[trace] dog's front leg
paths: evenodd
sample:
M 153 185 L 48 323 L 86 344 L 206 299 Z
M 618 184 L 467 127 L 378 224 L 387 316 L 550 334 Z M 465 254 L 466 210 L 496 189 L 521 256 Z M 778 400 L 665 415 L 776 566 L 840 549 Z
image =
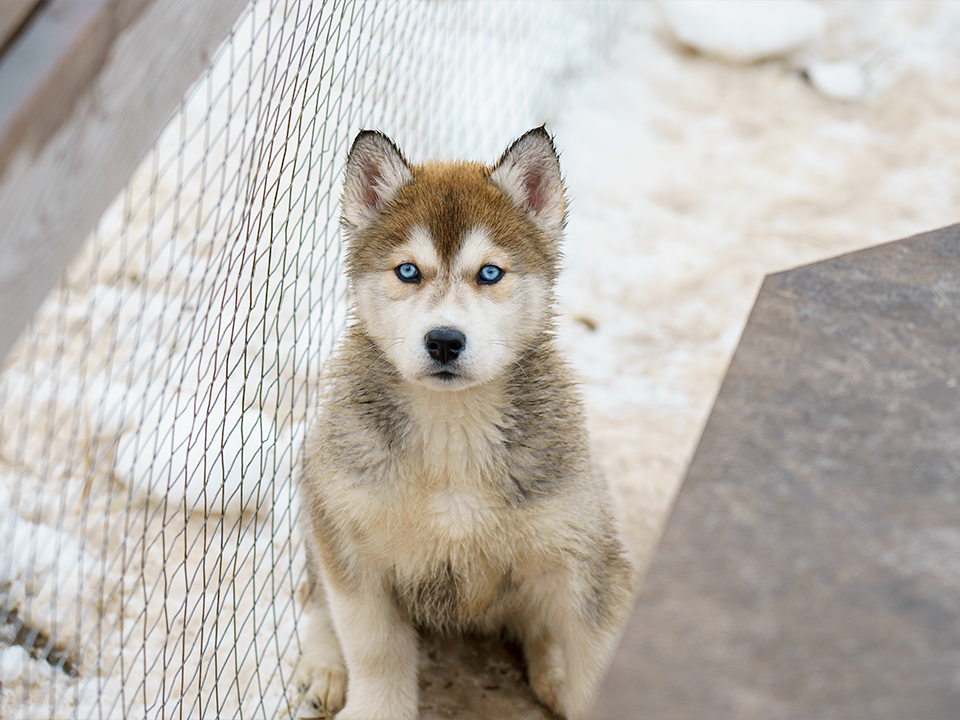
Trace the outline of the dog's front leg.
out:
M 304 613 L 305 628 L 302 653 L 294 681 L 304 701 L 299 716 L 303 717 L 330 718 L 344 705 L 347 682 L 347 674 L 339 643 L 332 627 L 327 601 L 322 587 L 313 586 Z
M 582 720 L 591 709 L 598 687 L 618 640 L 629 603 L 629 580 L 625 575 L 609 577 L 610 585 L 598 587 L 587 583 L 585 574 L 561 570 L 542 576 L 535 584 L 533 612 L 520 632 L 531 685 L 539 699 L 552 710 L 571 720 Z
M 336 720 L 415 720 L 418 716 L 417 680 L 418 662 L 418 636 L 411 622 L 400 613 L 392 601 L 387 585 L 382 578 L 370 575 L 357 578 L 346 587 L 327 586 L 331 613 L 346 661 L 348 673 L 347 702 Z

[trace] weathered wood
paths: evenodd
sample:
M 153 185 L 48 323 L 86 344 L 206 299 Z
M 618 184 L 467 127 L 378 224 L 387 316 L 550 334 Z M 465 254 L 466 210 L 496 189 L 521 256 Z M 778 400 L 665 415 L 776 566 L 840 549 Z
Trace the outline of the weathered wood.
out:
M 763 285 L 704 432 L 593 720 L 670 719 L 960 718 L 960 280 L 960 225 L 955 226 L 768 277 Z
M 248 2 L 238 0 L 54 0 L 42 8 L 0 60 L 0 305 L 0 356 L 2 360 L 106 208 L 160 134 L 192 81 L 204 70 Z
M 0 50 L 4 47 L 13 34 L 20 28 L 31 12 L 41 4 L 41 0 L 4 0 L 0 5 Z

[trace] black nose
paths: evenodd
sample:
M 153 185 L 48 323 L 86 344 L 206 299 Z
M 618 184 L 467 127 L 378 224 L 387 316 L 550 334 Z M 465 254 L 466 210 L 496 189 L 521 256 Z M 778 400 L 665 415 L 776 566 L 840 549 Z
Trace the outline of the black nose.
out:
M 429 354 L 432 358 L 446 364 L 456 359 L 465 347 L 466 339 L 463 333 L 453 328 L 441 327 L 430 331 L 425 337 L 425 344 Z

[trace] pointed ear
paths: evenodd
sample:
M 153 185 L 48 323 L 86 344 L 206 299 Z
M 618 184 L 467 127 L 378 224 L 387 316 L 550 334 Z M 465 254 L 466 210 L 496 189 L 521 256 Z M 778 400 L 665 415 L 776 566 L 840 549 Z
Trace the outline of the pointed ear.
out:
M 413 179 L 409 165 L 396 145 L 385 135 L 379 132 L 366 130 L 359 133 L 354 142 L 347 160 L 342 204 L 343 218 L 347 224 L 359 228 L 368 225 L 394 198 L 398 190 Z
M 490 179 L 503 190 L 515 205 L 527 212 L 530 217 L 548 236 L 558 238 L 562 232 L 566 217 L 566 203 L 558 156 L 551 138 L 543 126 L 529 131 L 513 143 L 505 152 L 491 173 Z

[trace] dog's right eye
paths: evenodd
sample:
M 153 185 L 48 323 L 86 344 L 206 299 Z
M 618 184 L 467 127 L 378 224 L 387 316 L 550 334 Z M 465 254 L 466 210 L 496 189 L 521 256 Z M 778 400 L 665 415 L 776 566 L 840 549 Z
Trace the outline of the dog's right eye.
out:
M 402 282 L 409 283 L 420 283 L 421 275 L 419 270 L 413 263 L 403 263 L 396 268 L 395 272 L 397 276 Z

